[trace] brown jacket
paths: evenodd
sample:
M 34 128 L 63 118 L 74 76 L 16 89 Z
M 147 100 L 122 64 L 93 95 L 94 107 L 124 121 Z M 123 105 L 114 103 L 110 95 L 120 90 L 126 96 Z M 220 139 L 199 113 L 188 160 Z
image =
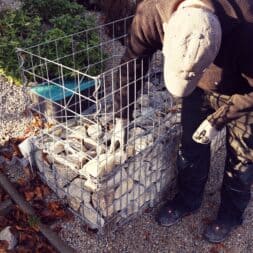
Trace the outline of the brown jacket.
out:
M 220 50 L 215 60 L 205 72 L 198 84 L 199 87 L 208 92 L 209 91 L 230 96 L 229 101 L 218 109 L 212 116 L 212 123 L 218 128 L 222 128 L 225 124 L 246 114 L 253 111 L 253 0 L 201 0 L 208 4 L 214 10 L 220 21 L 222 29 L 222 42 Z M 147 62 L 155 51 L 162 49 L 163 37 L 163 33 L 162 24 L 168 20 L 173 12 L 182 0 L 144 0 L 139 6 L 133 21 L 129 38 L 129 44 L 121 62 L 126 62 L 132 59 L 137 58 L 145 60 L 145 64 L 136 63 L 137 70 L 134 77 L 142 74 L 147 71 L 148 67 Z M 127 70 L 134 73 L 134 65 Z M 126 76 L 126 71 L 123 69 L 121 74 Z M 137 91 L 141 86 L 137 82 Z M 132 94 L 128 94 L 131 101 Z M 122 103 L 124 107 L 124 98 Z

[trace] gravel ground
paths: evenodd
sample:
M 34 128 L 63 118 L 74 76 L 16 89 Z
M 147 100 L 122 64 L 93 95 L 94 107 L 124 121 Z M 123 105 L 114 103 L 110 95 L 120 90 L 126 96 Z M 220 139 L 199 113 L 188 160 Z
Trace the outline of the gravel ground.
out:
M 233 232 L 227 241 L 217 247 L 204 241 L 201 236 L 204 226 L 209 220 L 215 217 L 219 202 L 219 190 L 222 178 L 222 174 L 225 154 L 224 147 L 213 158 L 211 169 L 210 178 L 206 188 L 203 204 L 201 209 L 195 214 L 185 218 L 184 220 L 173 227 L 169 228 L 163 228 L 156 224 L 154 217 L 157 210 L 156 208 L 150 212 L 148 212 L 118 230 L 118 231 L 107 236 L 99 236 L 87 230 L 85 226 L 77 216 L 72 221 L 60 224 L 62 228 L 60 236 L 80 253 L 92 252 L 134 252 L 138 253 L 147 252 L 167 252 L 194 253 L 207 252 L 214 253 L 218 252 L 245 253 L 249 253 L 253 252 L 253 239 L 252 235 L 253 223 L 253 203 L 252 201 L 246 211 L 244 224 Z M 8 84 L 5 78 L 0 77 L 1 91 L 1 122 L 0 135 L 10 137 L 22 135 L 24 130 L 30 121 L 24 112 L 25 97 L 21 88 Z M 15 165 L 15 170 L 10 166 L 9 174 L 22 174 Z
M 158 208 L 149 213 L 146 213 L 139 218 L 133 221 L 113 234 L 103 239 L 86 232 L 81 222 L 76 218 L 74 222 L 68 223 L 62 225 L 61 237 L 76 249 L 77 252 L 132 252 L 137 253 L 148 252 L 157 253 L 155 252 L 186 253 L 219 253 L 223 252 L 230 253 L 249 253 L 253 252 L 253 243 L 252 239 L 253 219 L 252 215 L 253 209 L 253 203 L 251 202 L 245 214 L 245 219 L 244 224 L 233 232 L 226 242 L 216 246 L 208 243 L 202 239 L 202 233 L 206 223 L 215 217 L 219 202 L 219 191 L 222 178 L 222 172 L 224 163 L 225 151 L 223 147 L 215 156 L 212 161 L 210 176 L 206 189 L 203 203 L 201 208 L 197 213 L 183 219 L 181 222 L 170 228 L 161 227 L 155 222 L 154 218 Z
M 26 104 L 27 98 L 26 94 L 23 89 L 19 86 L 13 85 L 6 81 L 8 80 L 2 76 L 0 76 L 0 143 L 4 141 L 4 139 L 19 136 L 23 134 L 31 119 L 26 112 L 25 107 L 26 109 Z
M 173 227 L 169 228 L 164 228 L 157 225 L 154 219 L 156 209 L 146 213 L 118 230 L 117 232 L 107 236 L 99 236 L 87 230 L 85 225 L 76 216 L 72 221 L 60 224 L 62 228 L 60 235 L 68 244 L 75 248 L 78 253 L 95 252 L 134 252 L 138 253 L 147 252 L 167 252 L 194 253 L 207 252 L 214 253 L 218 252 L 245 253 L 249 253 L 253 252 L 253 239 L 252 235 L 253 223 L 253 203 L 251 202 L 245 214 L 245 220 L 243 225 L 234 231 L 226 242 L 217 247 L 204 241 L 201 236 L 204 226 L 210 219 L 214 218 L 218 207 L 219 199 L 219 190 L 221 182 L 225 154 L 224 148 L 217 152 L 213 159 L 211 169 L 210 178 L 206 188 L 203 204 L 201 209 L 195 214 L 185 218 L 184 220 Z M 0 135 L 9 137 L 21 135 L 30 121 L 24 112 L 25 97 L 21 88 L 8 84 L 5 78 L 0 77 L 1 91 L 1 120 Z M 10 173 L 21 173 L 17 170 L 11 170 Z

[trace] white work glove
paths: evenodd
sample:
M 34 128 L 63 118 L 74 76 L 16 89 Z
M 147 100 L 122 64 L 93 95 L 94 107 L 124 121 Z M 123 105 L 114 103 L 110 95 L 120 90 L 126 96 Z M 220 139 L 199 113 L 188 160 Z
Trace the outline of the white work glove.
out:
M 202 144 L 208 144 L 218 135 L 219 131 L 213 126 L 211 124 L 208 120 L 204 120 L 198 128 L 194 133 L 192 137 L 195 142 Z
M 126 131 L 125 127 L 127 126 L 128 120 L 119 118 L 116 118 L 115 121 L 114 130 L 113 128 L 112 134 L 111 143 L 109 151 L 110 153 L 114 153 L 118 147 L 119 148 L 123 151 L 125 142 L 126 142 Z

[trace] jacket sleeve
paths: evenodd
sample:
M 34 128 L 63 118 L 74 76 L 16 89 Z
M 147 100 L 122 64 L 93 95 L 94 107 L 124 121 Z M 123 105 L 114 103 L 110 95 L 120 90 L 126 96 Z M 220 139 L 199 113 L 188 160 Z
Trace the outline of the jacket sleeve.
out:
M 223 128 L 226 124 L 243 116 L 247 116 L 249 113 L 253 113 L 253 47 L 252 48 L 253 42 L 253 30 L 251 38 L 244 38 L 246 39 L 240 38 L 243 40 L 241 44 L 238 59 L 238 64 L 241 74 L 247 81 L 249 85 L 252 89 L 252 92 L 245 94 L 236 94 L 232 95 L 228 101 L 223 105 L 213 114 L 208 117 L 208 119 L 212 124 L 214 126 L 218 129 Z
M 143 84 L 143 78 L 148 70 L 150 61 L 154 52 L 161 47 L 161 41 L 159 35 L 161 32 L 157 27 L 161 25 L 157 11 L 151 4 L 154 1 L 143 1 L 138 7 L 132 23 L 128 39 L 128 44 L 125 52 L 121 60 L 121 64 L 118 71 L 119 75 L 117 79 L 114 96 L 114 100 L 116 117 L 131 118 L 134 104 L 133 102 L 137 95 Z

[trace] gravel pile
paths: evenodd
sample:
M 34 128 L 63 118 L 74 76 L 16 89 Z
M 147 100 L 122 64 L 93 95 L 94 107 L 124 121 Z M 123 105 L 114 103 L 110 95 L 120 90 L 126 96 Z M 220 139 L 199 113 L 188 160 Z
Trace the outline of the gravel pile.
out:
M 253 202 L 251 202 L 245 214 L 244 225 L 234 231 L 229 239 L 218 247 L 207 243 L 201 237 L 204 225 L 214 217 L 218 207 L 219 199 L 219 191 L 222 178 L 222 174 L 225 154 L 224 148 L 217 153 L 212 162 L 210 177 L 206 190 L 202 207 L 199 212 L 186 218 L 175 226 L 170 228 L 165 228 L 158 226 L 154 220 L 156 209 L 146 213 L 140 217 L 121 228 L 116 232 L 108 236 L 101 236 L 87 231 L 86 227 L 76 215 L 73 221 L 59 224 L 62 228 L 60 234 L 63 239 L 76 249 L 77 253 L 96 252 L 134 252 L 138 253 L 147 252 L 164 252 L 197 253 L 212 252 L 247 253 L 253 252 L 253 239 L 252 235 L 253 225 Z M 1 119 L 0 136 L 17 136 L 22 134 L 25 128 L 29 123 L 29 118 L 23 114 L 25 98 L 21 88 L 7 83 L 5 79 L 1 76 Z
M 7 79 L 0 75 L 0 143 L 3 144 L 4 140 L 9 138 L 23 135 L 25 130 L 29 123 L 31 119 L 27 114 L 25 109 L 28 101 L 26 94 L 22 88 L 18 86 L 14 85 L 7 81 Z

